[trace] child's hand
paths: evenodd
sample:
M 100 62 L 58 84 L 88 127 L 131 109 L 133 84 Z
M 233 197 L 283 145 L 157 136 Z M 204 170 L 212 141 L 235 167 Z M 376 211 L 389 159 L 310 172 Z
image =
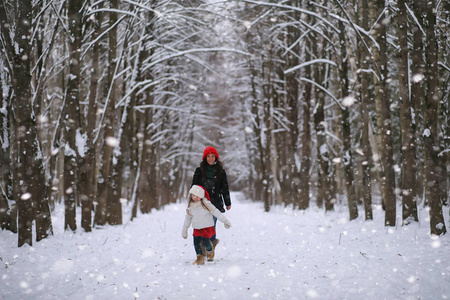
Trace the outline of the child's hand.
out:
M 228 229 L 231 227 L 231 223 L 227 220 L 224 224 L 224 226 L 227 230 Z
M 182 237 L 185 239 L 187 239 L 188 235 L 187 230 L 183 229 L 182 233 Z

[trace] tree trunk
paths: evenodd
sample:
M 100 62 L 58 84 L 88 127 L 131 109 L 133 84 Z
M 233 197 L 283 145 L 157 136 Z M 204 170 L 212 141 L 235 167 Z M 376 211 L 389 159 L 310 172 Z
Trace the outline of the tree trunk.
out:
M 287 136 L 286 155 L 287 183 L 283 185 L 290 188 L 289 197 L 294 204 L 298 206 L 300 194 L 300 183 L 299 172 L 295 157 L 299 149 L 298 143 L 299 137 L 299 130 L 298 126 L 299 120 L 299 84 L 296 72 L 292 72 L 285 75 L 286 87 L 286 98 L 287 110 L 286 114 L 289 121 L 289 131 Z M 288 44 L 290 45 L 296 42 L 300 34 L 298 29 L 291 26 L 288 29 Z M 286 55 L 286 60 L 287 62 L 286 69 L 299 65 L 299 58 L 295 55 Z M 299 45 L 297 45 L 291 50 L 296 53 L 300 54 L 301 52 Z M 298 6 L 297 1 L 291 1 L 291 6 Z M 295 17 L 299 17 L 298 12 Z
M 402 172 L 402 210 L 403 224 L 407 224 L 413 221 L 418 221 L 416 200 L 414 192 L 414 188 L 416 180 L 415 139 L 415 133 L 413 132 L 411 114 L 411 106 L 409 94 L 409 55 L 407 35 L 408 35 L 408 28 L 406 2 L 405 0 L 398 0 L 398 32 L 400 51 L 400 56 L 398 60 L 399 80 L 400 114 L 402 163 L 401 162 Z
M 92 68 L 90 74 L 89 99 L 87 113 L 85 156 L 80 159 L 80 194 L 82 210 L 81 217 L 81 226 L 86 232 L 90 232 L 92 229 L 92 216 L 94 203 L 97 202 L 96 165 L 96 154 L 95 133 L 97 108 L 98 83 L 100 76 L 100 41 L 97 39 L 102 33 L 101 25 L 103 21 L 103 14 L 101 13 L 94 14 L 92 40 L 95 41 L 92 50 Z
M 387 36 L 386 25 L 389 22 L 388 17 L 384 15 L 385 4 L 384 0 L 371 1 L 369 7 L 372 21 L 378 20 L 372 32 L 372 34 L 378 45 L 372 47 L 374 63 L 377 64 L 380 73 L 374 76 L 374 90 L 376 114 L 377 134 L 378 145 L 381 156 L 381 167 L 378 174 L 382 192 L 382 203 L 385 210 L 385 226 L 395 226 L 396 218 L 396 207 L 395 180 L 392 139 L 391 120 L 389 109 L 389 95 L 387 86 L 388 72 Z
M 112 11 L 119 10 L 118 0 L 111 0 L 110 5 L 111 9 L 109 23 L 110 28 L 109 35 L 109 51 L 108 55 L 109 65 L 109 82 L 111 82 L 110 89 L 110 101 L 107 128 L 106 143 L 108 143 L 108 139 L 114 138 L 115 134 L 114 129 L 116 125 L 118 130 L 121 125 L 118 119 L 118 114 L 116 114 L 115 110 L 117 95 L 119 90 L 116 83 L 116 75 L 119 58 L 117 55 L 117 27 L 116 23 L 118 18 L 117 13 Z M 108 190 L 106 194 L 107 196 L 107 220 L 109 224 L 114 225 L 122 224 L 122 212 L 120 200 L 121 198 L 121 178 L 118 177 L 122 175 L 121 166 L 123 162 L 117 160 L 121 158 L 116 153 L 120 151 L 112 151 L 108 158 L 110 166 L 109 173 L 107 177 L 106 186 Z M 111 150 L 120 147 L 120 136 L 115 135 L 115 144 Z
M 263 78 L 264 82 L 263 89 L 263 94 L 264 98 L 263 102 L 264 114 L 264 127 L 266 130 L 264 131 L 265 145 L 266 145 L 265 152 L 266 170 L 270 170 L 270 174 L 269 176 L 271 184 L 267 184 L 268 201 L 269 201 L 268 205 L 275 204 L 281 204 L 280 189 L 278 177 L 278 161 L 275 134 L 274 136 L 275 125 L 273 121 L 274 107 L 275 98 L 274 94 L 273 65 L 272 47 L 268 50 L 269 54 L 267 59 L 263 64 Z
M 82 2 L 75 0 L 70 0 L 68 4 L 69 42 L 69 74 L 66 94 L 64 119 L 65 135 L 66 142 L 64 153 L 64 191 L 65 195 L 64 199 L 65 205 L 65 229 L 76 230 L 76 201 L 78 201 L 78 195 L 79 191 L 77 181 L 79 180 L 78 175 L 78 162 L 80 158 L 80 154 L 76 142 L 77 134 L 81 135 L 80 104 L 79 106 L 80 92 L 81 63 L 80 59 L 82 34 L 81 30 L 82 24 L 82 13 L 81 15 Z
M 351 135 L 350 112 L 349 113 L 350 107 L 343 107 L 341 110 L 342 114 L 343 142 L 343 154 L 344 172 L 349 212 L 349 216 L 350 220 L 356 219 L 358 216 L 358 212 L 357 201 L 355 192 L 354 179 L 353 161 L 351 147 Z M 345 37 L 345 27 L 343 22 L 339 22 L 341 52 L 340 73 L 341 99 L 344 99 L 349 96 L 348 70 L 347 53 Z
M 264 115 L 261 121 L 258 115 L 258 119 L 257 124 L 259 124 L 258 131 L 258 147 L 259 151 L 261 168 L 263 177 L 262 178 L 262 199 L 264 203 L 264 211 L 269 212 L 271 207 L 270 178 L 270 133 L 266 129 L 270 130 L 269 126 L 267 126 L 268 112 L 266 107 L 268 99 L 263 100 L 263 107 Z M 263 143 L 264 139 L 266 147 L 264 147 Z
M 298 209 L 303 210 L 307 209 L 310 204 L 310 182 L 311 154 L 311 101 L 312 87 L 310 83 L 305 83 L 304 89 L 301 101 L 302 111 L 302 121 L 301 150 L 301 162 L 299 174 L 299 197 L 295 200 L 299 201 L 295 205 Z M 311 37 L 306 37 L 305 44 L 306 51 L 305 52 L 305 61 L 311 61 L 311 55 L 309 49 L 311 49 Z M 305 67 L 305 78 L 313 78 L 312 69 L 309 65 Z M 309 10 L 312 8 L 312 4 L 308 2 L 307 6 Z M 307 15 L 306 22 L 308 22 L 312 18 Z
M 426 52 L 426 76 L 428 91 L 424 106 L 425 114 L 425 130 L 423 135 L 424 139 L 426 161 L 425 162 L 425 175 L 427 185 L 425 191 L 425 196 L 428 202 L 430 209 L 430 228 L 431 234 L 440 235 L 446 233 L 446 228 L 443 216 L 441 194 L 439 190 L 439 176 L 441 171 L 439 155 L 441 150 L 440 143 L 438 123 L 439 117 L 439 102 L 441 98 L 439 87 L 439 79 L 435 77 L 438 75 L 437 44 L 435 32 L 436 21 L 435 10 L 435 0 L 430 0 L 427 4 L 427 23 L 425 28 L 427 37 Z
M 115 212 L 119 200 L 113 193 L 114 179 L 113 152 L 115 147 L 118 146 L 118 141 L 115 136 L 114 129 L 116 122 L 116 114 L 115 109 L 117 93 L 116 81 L 117 55 L 117 27 L 115 24 L 117 21 L 117 12 L 113 11 L 118 8 L 118 4 L 117 0 L 111 0 L 110 5 L 111 10 L 109 13 L 109 32 L 108 65 L 107 93 L 105 106 L 104 142 L 102 158 L 101 177 L 102 181 L 99 185 L 98 194 L 98 204 L 95 216 L 95 223 L 99 225 L 103 225 L 110 222 L 114 217 L 110 214 Z
M 303 210 L 307 209 L 310 204 L 310 177 L 309 173 L 311 166 L 311 127 L 310 123 L 311 115 L 311 86 L 308 82 L 305 86 L 305 90 L 303 94 L 302 104 L 303 110 L 303 124 L 301 140 L 302 149 L 301 156 L 301 165 L 299 174 L 300 180 L 299 184 L 300 192 L 297 205 L 298 209 Z
M 123 156 L 123 151 L 115 157 L 116 163 L 113 164 L 113 179 L 112 177 L 113 183 L 111 189 L 110 203 L 108 223 L 112 225 L 118 225 L 122 224 L 122 205 L 121 201 L 122 197 L 122 181 L 124 159 Z M 122 143 L 119 148 L 124 150 Z
M 441 171 L 439 175 L 440 195 L 441 200 L 444 205 L 448 205 L 448 200 L 449 194 L 448 189 L 450 176 L 448 166 L 449 168 L 450 150 L 450 98 L 450 78 L 448 68 L 442 66 L 444 64 L 449 65 L 450 51 L 450 46 L 448 41 L 450 41 L 450 32 L 448 24 L 450 24 L 450 1 L 441 1 L 437 11 L 441 12 L 439 23 L 436 28 L 443 28 L 436 31 L 437 35 L 439 49 L 438 50 L 438 61 L 441 62 L 438 69 L 439 83 L 442 95 L 439 110 L 439 121 L 438 125 L 441 129 L 443 138 L 441 138 L 441 148 L 446 152 L 441 152 L 438 154 L 440 161 Z
M 422 111 L 425 97 L 425 63 L 423 53 L 424 53 L 423 36 L 422 30 L 417 23 L 422 27 L 424 26 L 423 14 L 426 10 L 426 2 L 422 0 L 410 0 L 410 7 L 414 8 L 414 10 L 417 22 L 411 22 L 411 29 L 413 33 L 413 47 L 411 53 L 411 89 L 411 108 L 414 114 L 414 118 L 412 120 L 413 131 L 417 133 L 423 132 L 423 114 L 419 113 Z M 417 159 L 416 170 L 416 182 L 413 193 L 416 198 L 422 197 L 424 189 L 424 161 L 421 159 Z M 424 156 L 423 149 L 423 140 L 417 136 L 415 140 L 417 156 L 418 158 Z
M 269 174 L 268 176 L 269 171 L 267 167 L 268 163 L 267 162 L 267 156 L 265 153 L 265 149 L 262 142 L 264 135 L 262 128 L 264 126 L 262 120 L 260 120 L 259 114 L 256 110 L 255 116 L 255 120 L 257 125 L 254 129 L 257 136 L 257 140 L 259 159 L 261 178 L 262 187 L 261 194 L 262 200 L 264 204 L 264 208 L 265 212 L 270 212 L 269 191 Z M 257 101 L 258 104 L 261 101 Z M 255 107 L 259 107 L 256 104 Z
M 29 57 L 31 53 L 29 38 L 31 34 L 31 10 L 32 6 L 30 1 L 23 0 L 17 2 L 17 20 L 16 37 L 23 37 L 13 41 L 24 51 L 19 55 L 14 55 L 13 60 L 13 68 L 12 81 L 15 97 L 15 101 L 13 101 L 13 118 L 15 122 L 13 126 L 16 138 L 15 152 L 17 161 L 13 165 L 15 168 L 15 178 L 20 184 L 19 189 L 15 190 L 14 198 L 17 199 L 18 215 L 18 246 L 20 247 L 26 244 L 32 245 L 32 231 L 33 213 L 31 197 L 31 192 L 30 179 L 28 168 L 32 168 L 32 164 L 27 164 L 34 153 L 29 153 L 32 148 L 31 144 L 34 140 L 30 137 L 32 122 L 31 117 L 32 113 L 30 104 L 31 96 L 30 85 L 31 87 L 30 61 L 27 57 Z M 4 8 L 2 3 L 2 16 L 7 17 L 3 14 Z M 21 59 L 22 55 L 26 59 Z
M 13 164 L 16 169 L 14 173 L 18 185 L 14 192 L 14 197 L 18 201 L 18 246 L 20 247 L 26 244 L 32 245 L 32 222 L 36 216 L 36 240 L 44 239 L 48 234 L 52 234 L 51 219 L 46 192 L 45 180 L 43 170 L 42 153 L 39 152 L 39 147 L 36 128 L 36 121 L 31 102 L 32 97 L 31 88 L 31 47 L 30 40 L 32 36 L 32 2 L 24 0 L 17 1 L 17 14 L 13 19 L 17 20 L 13 42 L 9 40 L 11 36 L 4 36 L 3 40 L 6 44 L 6 48 L 11 50 L 13 45 L 23 51 L 19 52 L 13 51 L 8 52 L 14 55 L 11 59 L 13 65 L 12 82 L 15 98 L 13 102 L 13 128 L 16 139 L 15 154 Z M 4 3 L 0 7 L 0 19 L 8 20 L 5 10 Z M 2 32 L 5 28 L 5 23 L 2 22 Z M 14 24 L 14 20 L 9 20 L 10 25 Z
M 152 140 L 152 131 L 150 131 L 149 127 L 153 122 L 153 107 L 148 107 L 145 112 L 144 133 L 143 150 L 142 148 L 139 182 L 138 193 L 138 197 L 140 205 L 140 209 L 142 213 L 149 213 L 153 207 L 159 209 L 159 203 L 156 191 L 156 168 L 154 144 Z M 150 91 L 146 95 L 146 105 L 153 105 L 153 97 Z
M 304 210 L 308 208 L 310 203 L 310 178 L 309 173 L 311 166 L 311 128 L 310 123 L 311 115 L 311 90 L 312 88 L 310 83 L 306 83 L 302 101 L 303 112 L 303 124 L 301 140 L 302 149 L 301 156 L 301 164 L 299 178 L 300 176 L 299 188 L 300 186 L 300 193 L 297 205 L 296 205 L 300 210 Z M 307 66 L 305 72 L 305 76 L 311 75 L 310 66 Z
M 132 215 L 132 221 L 137 215 L 137 210 L 139 202 L 136 196 L 136 191 L 138 190 L 138 186 L 140 175 L 140 168 L 139 164 L 140 160 L 139 155 L 138 136 L 139 128 L 135 107 L 137 99 L 137 92 L 134 88 L 130 96 L 130 101 L 127 107 L 128 111 L 128 116 L 126 130 L 126 135 L 131 139 L 130 150 L 130 180 L 131 186 L 129 199 L 133 202 Z M 132 79 L 130 88 L 133 88 L 133 85 L 142 80 L 140 71 L 144 54 L 145 39 L 144 38 L 136 54 L 136 69 L 134 73 L 136 75 Z
M 361 140 L 362 162 L 362 200 L 364 204 L 365 212 L 365 220 L 373 220 L 372 202 L 371 179 L 370 173 L 371 159 L 371 152 L 369 138 L 370 122 L 370 118 L 369 114 L 370 110 L 370 105 L 373 101 L 370 96 L 369 87 L 370 82 L 369 75 L 365 70 L 369 69 L 368 57 L 364 55 L 364 53 L 359 52 L 360 69 L 363 71 L 360 74 L 361 86 L 360 90 L 361 102 L 360 109 L 361 107 Z M 368 6 L 368 0 L 363 0 L 361 4 L 361 15 L 362 28 L 367 29 L 369 25 Z
M 325 206 L 325 211 L 329 211 L 334 209 L 334 205 L 332 201 L 335 197 L 332 192 L 330 156 L 330 150 L 327 141 L 327 135 L 328 127 L 325 118 L 325 93 L 316 85 L 314 89 L 314 94 L 316 101 L 314 113 L 314 121 L 317 140 L 316 144 L 317 150 L 317 168 L 318 172 L 317 193 L 317 204 L 319 208 Z M 327 59 L 328 42 L 320 35 L 316 34 L 312 36 L 317 44 L 312 47 L 313 56 Z M 327 88 L 326 80 L 326 74 L 327 70 L 323 64 L 314 64 L 314 80 L 317 84 Z M 321 3 L 325 8 L 328 5 L 326 0 Z M 329 35 L 325 27 L 323 30 L 325 35 Z
M 13 198 L 12 172 L 11 157 L 11 144 L 12 146 L 10 122 L 12 112 L 9 99 L 10 96 L 6 90 L 4 91 L 2 87 L 6 85 L 6 81 L 10 79 L 6 77 L 6 72 L 0 72 L 0 95 L 1 111 L 4 111 L 0 115 L 0 167 L 0 228 L 3 229 L 12 230 L 10 202 Z M 4 69 L 3 61 L 0 58 L 0 69 Z M 2 23 L 1 25 L 3 30 Z M 6 22 L 5 18 L 4 22 Z
M 249 64 L 251 80 L 251 93 L 252 99 L 251 112 L 254 119 L 253 126 L 253 130 L 255 134 L 256 144 L 257 149 L 256 158 L 257 156 L 255 167 L 260 177 L 255 187 L 256 192 L 255 197 L 257 199 L 261 199 L 264 203 L 264 209 L 266 212 L 270 211 L 269 194 L 268 188 L 269 180 L 268 171 L 267 166 L 266 157 L 262 141 L 263 137 L 263 129 L 262 131 L 263 122 L 260 117 L 259 112 L 260 105 L 261 102 L 258 97 L 257 84 L 255 81 L 257 74 L 254 64 L 250 59 Z
M 3 231 L 5 229 L 9 230 L 11 226 L 9 225 L 11 224 L 10 211 L 9 202 L 6 194 L 3 193 L 3 191 L 0 191 L 0 227 Z M 2 176 L 1 178 L 0 176 L 0 183 L 3 179 Z M 2 160 L 3 164 L 4 160 Z
M 317 168 L 318 172 L 317 195 L 317 204 L 320 208 L 324 206 L 326 211 L 333 210 L 333 204 L 330 200 L 334 197 L 331 192 L 330 171 L 330 155 L 327 143 L 327 125 L 325 121 L 325 95 L 317 86 L 314 93 L 316 100 L 314 119 L 315 128 L 317 140 Z M 324 81 L 324 72 L 323 68 L 320 64 L 316 64 L 314 68 L 315 72 L 315 82 L 321 85 Z M 326 47 L 326 43 L 324 43 L 324 47 Z
M 281 205 L 283 202 L 279 177 L 279 156 L 277 144 L 277 140 L 275 134 L 275 123 L 273 119 L 273 114 L 274 109 L 273 104 L 269 104 L 270 106 L 269 110 L 270 110 L 269 120 L 270 144 L 270 157 L 272 177 L 272 181 L 275 197 L 276 204 Z M 275 101 L 271 100 L 270 102 L 272 103 Z

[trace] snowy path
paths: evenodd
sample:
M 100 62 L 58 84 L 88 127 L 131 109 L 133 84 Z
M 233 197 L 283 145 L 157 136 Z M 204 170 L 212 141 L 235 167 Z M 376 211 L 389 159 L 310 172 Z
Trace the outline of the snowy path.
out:
M 233 207 L 226 215 L 234 226 L 227 230 L 218 222 L 218 236 L 221 240 L 216 252 L 216 260 L 203 266 L 190 265 L 195 258 L 191 236 L 187 240 L 181 239 L 181 229 L 185 211 L 185 203 L 171 205 L 149 215 L 140 215 L 134 222 L 89 233 L 62 233 L 62 211 L 53 216 L 56 235 L 29 247 L 16 248 L 17 237 L 5 231 L 0 232 L 0 299 L 231 299 L 424 299 L 450 299 L 450 233 L 440 239 L 430 238 L 426 212 L 422 211 L 421 224 L 387 230 L 383 225 L 383 212 L 374 211 L 375 222 L 364 222 L 360 219 L 349 223 L 345 207 L 339 207 L 335 213 L 326 215 L 316 209 L 300 212 L 278 207 L 264 214 L 262 204 L 245 201 L 241 193 L 232 193 Z

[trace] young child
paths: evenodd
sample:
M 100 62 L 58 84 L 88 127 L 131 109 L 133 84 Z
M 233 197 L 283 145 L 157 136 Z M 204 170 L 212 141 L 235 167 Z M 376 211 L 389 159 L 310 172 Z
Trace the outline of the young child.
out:
M 227 218 L 210 202 L 208 192 L 201 186 L 197 185 L 193 185 L 189 192 L 189 201 L 183 226 L 182 233 L 182 238 L 187 239 L 188 235 L 188 229 L 191 224 L 194 229 L 193 233 L 194 241 L 194 247 L 198 258 L 192 263 L 195 265 L 203 265 L 205 262 L 205 257 L 202 248 L 202 243 L 206 251 L 207 261 L 213 261 L 214 257 L 214 249 L 210 239 L 215 233 L 213 216 L 223 223 L 225 228 L 230 228 L 231 224 Z

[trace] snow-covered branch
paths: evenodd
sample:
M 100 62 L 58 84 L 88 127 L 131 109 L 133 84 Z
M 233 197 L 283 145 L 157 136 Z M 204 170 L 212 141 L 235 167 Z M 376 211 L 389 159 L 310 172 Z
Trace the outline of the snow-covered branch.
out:
M 297 70 L 301 68 L 303 68 L 310 65 L 321 63 L 332 65 L 332 66 L 337 67 L 337 64 L 334 62 L 330 60 L 326 59 L 315 59 L 307 62 L 302 63 L 302 64 L 295 66 L 284 71 L 284 74 L 288 74 Z

